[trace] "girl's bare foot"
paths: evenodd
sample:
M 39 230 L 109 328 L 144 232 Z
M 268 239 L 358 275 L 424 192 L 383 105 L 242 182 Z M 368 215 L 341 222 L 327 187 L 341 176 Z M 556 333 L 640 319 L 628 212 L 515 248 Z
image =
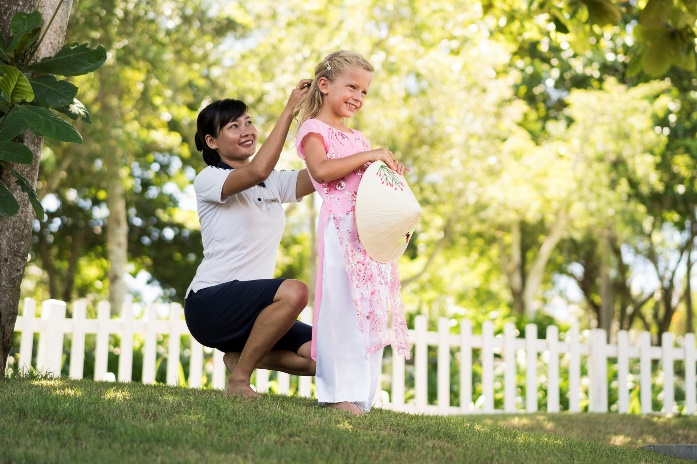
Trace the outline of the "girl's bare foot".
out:
M 261 395 L 254 391 L 246 380 L 235 380 L 232 375 L 228 377 L 226 392 L 228 394 L 250 398 L 260 398 Z
M 329 404 L 326 406 L 336 409 L 347 411 L 356 416 L 360 416 L 364 413 L 360 408 L 353 403 L 349 402 L 342 402 L 336 403 Z

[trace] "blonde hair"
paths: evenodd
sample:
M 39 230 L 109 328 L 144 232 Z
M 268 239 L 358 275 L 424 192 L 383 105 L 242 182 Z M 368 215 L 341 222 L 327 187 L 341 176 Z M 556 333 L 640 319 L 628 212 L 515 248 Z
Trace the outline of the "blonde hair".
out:
M 299 126 L 305 121 L 314 117 L 320 112 L 323 102 L 323 95 L 318 86 L 319 79 L 323 77 L 332 82 L 340 75 L 347 70 L 353 68 L 359 68 L 372 73 L 375 70 L 368 60 L 358 53 L 343 50 L 339 50 L 327 55 L 315 68 L 314 77 L 309 90 L 295 110 L 294 118 L 298 116 Z

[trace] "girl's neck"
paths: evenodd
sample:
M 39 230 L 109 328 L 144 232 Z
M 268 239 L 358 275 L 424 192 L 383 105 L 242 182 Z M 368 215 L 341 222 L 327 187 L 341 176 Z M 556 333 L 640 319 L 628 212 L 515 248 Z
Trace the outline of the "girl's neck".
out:
M 345 123 L 346 119 L 331 113 L 325 110 L 324 106 L 320 112 L 314 118 L 334 128 L 343 132 L 352 133 L 352 129 L 348 127 Z

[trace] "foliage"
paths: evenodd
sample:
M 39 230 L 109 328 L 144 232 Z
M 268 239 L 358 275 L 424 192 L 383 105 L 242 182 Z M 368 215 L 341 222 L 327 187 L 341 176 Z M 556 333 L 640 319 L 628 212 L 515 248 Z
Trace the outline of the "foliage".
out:
M 642 72 L 653 78 L 665 75 L 672 66 L 687 71 L 695 71 L 695 42 L 697 23 L 697 4 L 692 0 L 649 0 L 645 2 L 614 2 L 610 0 L 530 0 L 527 9 L 516 9 L 514 1 L 483 1 L 483 8 L 489 19 L 505 34 L 523 44 L 549 36 L 556 40 L 568 43 L 575 52 L 582 54 L 593 47 L 609 40 L 623 31 L 629 31 L 635 44 L 627 58 L 629 76 Z
M 412 169 L 407 176 L 425 212 L 400 266 L 409 321 L 417 314 L 427 314 L 434 325 L 438 315 L 499 323 L 519 317 L 520 289 L 512 283 L 530 284 L 534 264 L 558 224 L 562 236 L 541 269 L 539 285 L 532 291 L 534 310 L 561 305 L 554 317 L 579 318 L 582 326 L 595 325 L 601 304 L 599 271 L 604 258 L 613 280 L 615 319 L 622 328 L 650 328 L 655 334 L 685 308 L 685 263 L 694 207 L 694 172 L 693 76 L 678 65 L 669 67 L 661 81 L 635 67 L 650 44 L 640 40 L 634 20 L 646 25 L 642 11 L 656 4 L 561 1 L 528 3 L 528 9 L 506 0 L 493 2 L 397 1 L 389 4 L 366 0 L 350 13 L 341 3 L 286 2 L 283 9 L 266 0 L 245 5 L 188 0 L 176 9 L 169 3 L 81 0 L 75 4 L 68 36 L 74 42 L 103 43 L 111 57 L 92 80 L 72 79 L 92 111 L 93 125 L 79 128 L 87 138 L 81 146 L 49 145 L 43 152 L 37 197 L 44 202 L 49 220 L 36 226 L 25 296 L 48 295 L 70 301 L 79 297 L 101 298 L 109 289 L 105 231 L 109 221 L 107 180 L 116 173 L 124 179 L 128 218 L 129 273 L 149 275 L 162 300 L 180 302 L 201 257 L 200 231 L 191 200 L 191 181 L 203 164 L 191 147 L 196 112 L 208 99 L 229 96 L 246 100 L 262 141 L 286 101 L 288 90 L 300 77 L 309 77 L 316 61 L 339 47 L 364 53 L 377 68 L 366 105 L 349 124 L 364 132 L 375 146 L 386 146 Z M 308 280 L 311 275 L 313 212 L 304 202 L 288 210 L 288 222 L 278 259 L 277 275 Z M 687 3 L 676 1 L 665 27 L 677 29 L 692 21 Z M 301 168 L 290 135 L 280 168 Z M 652 285 L 672 273 L 676 269 L 671 285 Z
M 106 61 L 106 50 L 100 46 L 89 48 L 86 44 L 68 43 L 55 56 L 45 58 L 37 62 L 31 61 L 43 38 L 39 38 L 42 26 L 42 19 L 38 10 L 31 13 L 16 13 L 10 21 L 12 35 L 7 43 L 0 39 L 0 170 L 11 170 L 18 186 L 28 195 L 37 217 L 43 221 L 44 209 L 37 196 L 33 185 L 21 174 L 12 167 L 12 163 L 33 164 L 32 151 L 21 143 L 21 134 L 29 129 L 39 136 L 44 136 L 61 142 L 82 143 L 82 137 L 76 129 L 53 111 L 61 112 L 74 120 L 81 118 L 89 123 L 89 115 L 83 104 L 75 98 L 79 88 L 64 80 L 59 80 L 55 76 L 75 76 L 87 74 L 99 68 Z M 0 214 L 8 218 L 18 212 L 19 205 L 7 186 L 0 182 Z
M 109 179 L 116 177 L 123 179 L 128 226 L 129 271 L 134 277 L 143 271 L 152 284 L 161 287 L 161 299 L 181 301 L 202 256 L 202 246 L 193 204 L 181 209 L 180 202 L 203 163 L 198 153 L 192 151 L 196 113 L 205 100 L 225 96 L 220 86 L 224 76 L 213 77 L 210 71 L 224 59 L 223 54 L 213 50 L 211 44 L 235 33 L 240 28 L 231 15 L 215 12 L 213 2 L 194 0 L 174 4 L 170 2 L 124 1 L 108 2 L 83 0 L 75 3 L 67 35 L 68 39 L 103 44 L 110 58 L 92 79 L 80 82 L 86 104 L 93 108 L 93 125 L 83 128 L 87 140 L 79 149 L 51 144 L 45 152 L 39 179 L 39 196 L 47 206 L 48 224 L 36 224 L 31 265 L 45 270 L 40 279 L 51 291 L 51 296 L 70 300 L 91 295 L 105 295 L 109 290 L 107 244 Z M 138 301 L 145 297 L 134 293 L 133 298 Z

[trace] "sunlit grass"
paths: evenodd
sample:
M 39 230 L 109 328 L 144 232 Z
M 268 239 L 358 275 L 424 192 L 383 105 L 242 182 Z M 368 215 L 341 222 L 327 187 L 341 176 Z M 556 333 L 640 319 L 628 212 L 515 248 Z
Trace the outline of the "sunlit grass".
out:
M 248 400 L 227 396 L 218 390 L 200 390 L 134 383 L 113 383 L 85 380 L 12 378 L 0 381 L 0 415 L 7 426 L 0 435 L 0 462 L 26 463 L 41 462 L 148 462 L 208 462 L 359 463 L 394 462 L 411 464 L 430 463 L 548 463 L 581 462 L 601 463 L 680 462 L 667 457 L 636 448 L 636 444 L 655 442 L 666 437 L 657 433 L 664 428 L 668 434 L 683 426 L 695 428 L 692 420 L 658 418 L 642 419 L 657 429 L 640 426 L 635 416 L 575 414 L 516 416 L 456 416 L 448 417 L 411 415 L 378 409 L 358 419 L 340 411 L 321 408 L 311 399 L 266 394 L 260 400 Z

